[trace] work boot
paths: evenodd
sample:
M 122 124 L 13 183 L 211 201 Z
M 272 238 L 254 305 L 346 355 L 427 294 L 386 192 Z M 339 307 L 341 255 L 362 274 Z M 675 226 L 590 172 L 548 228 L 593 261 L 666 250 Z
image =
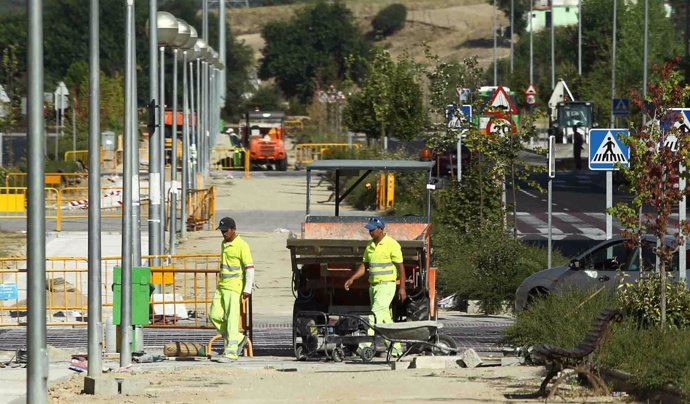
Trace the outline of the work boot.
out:
M 221 363 L 232 363 L 237 361 L 237 357 L 233 357 L 222 355 L 216 360 L 216 362 Z

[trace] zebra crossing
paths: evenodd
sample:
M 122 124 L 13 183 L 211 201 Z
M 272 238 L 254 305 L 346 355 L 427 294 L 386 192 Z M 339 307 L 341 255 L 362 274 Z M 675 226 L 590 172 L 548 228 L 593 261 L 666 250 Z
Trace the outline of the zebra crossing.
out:
M 606 215 L 602 212 L 553 212 L 552 217 L 552 238 L 555 240 L 560 240 L 572 238 L 584 238 L 594 240 L 606 240 Z M 516 217 L 516 225 L 518 235 L 524 238 L 544 238 L 548 237 L 548 214 L 545 212 L 517 212 Z M 668 233 L 673 234 L 679 230 L 677 214 L 672 214 L 669 221 Z M 620 222 L 615 218 L 613 218 L 613 235 L 620 234 L 623 228 Z

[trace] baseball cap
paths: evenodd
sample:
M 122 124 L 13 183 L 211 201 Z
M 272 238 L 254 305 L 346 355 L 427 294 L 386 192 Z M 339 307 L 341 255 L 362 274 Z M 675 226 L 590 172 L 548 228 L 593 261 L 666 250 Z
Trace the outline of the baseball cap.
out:
M 370 218 L 367 223 L 364 227 L 368 230 L 373 230 L 377 228 L 384 228 L 385 226 L 384 222 L 383 221 L 380 217 L 376 216 Z
M 229 217 L 225 217 L 220 220 L 220 221 L 218 226 L 216 230 L 236 229 L 236 225 L 234 219 L 233 219 Z

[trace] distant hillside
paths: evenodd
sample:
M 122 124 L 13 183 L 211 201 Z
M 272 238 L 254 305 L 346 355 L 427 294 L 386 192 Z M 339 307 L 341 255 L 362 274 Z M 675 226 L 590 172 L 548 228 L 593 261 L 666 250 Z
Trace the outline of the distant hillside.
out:
M 396 0 L 395 2 L 404 4 L 408 10 L 407 20 L 404 28 L 393 35 L 378 42 L 390 51 L 394 56 L 399 55 L 406 51 L 419 61 L 424 59 L 423 49 L 419 45 L 424 43 L 444 60 L 456 59 L 460 60 L 468 56 L 477 55 L 482 66 L 489 65 L 493 56 L 493 37 L 492 30 L 493 8 L 486 0 Z M 232 32 L 254 49 L 257 60 L 261 57 L 260 50 L 264 45 L 263 40 L 260 35 L 261 27 L 270 21 L 283 20 L 292 16 L 297 8 L 305 5 L 278 6 L 228 10 L 229 27 Z M 345 2 L 353 13 L 363 33 L 368 33 L 371 29 L 371 21 L 378 11 L 391 3 L 391 1 L 371 0 L 350 0 Z M 499 26 L 508 26 L 510 21 L 499 11 L 498 20 Z M 498 50 L 499 57 L 507 57 L 509 49 L 503 42 L 503 47 Z

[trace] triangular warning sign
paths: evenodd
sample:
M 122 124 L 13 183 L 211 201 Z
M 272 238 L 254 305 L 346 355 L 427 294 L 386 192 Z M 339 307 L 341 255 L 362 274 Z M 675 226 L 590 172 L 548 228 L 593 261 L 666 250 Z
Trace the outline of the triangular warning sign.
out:
M 628 105 L 624 99 L 618 99 L 618 101 L 615 106 L 614 110 L 617 112 L 622 113 L 628 113 L 629 108 Z
M 627 163 L 628 161 L 626 156 L 621 149 L 617 141 L 609 130 L 591 160 L 591 163 Z
M 517 109 L 509 96 L 505 90 L 502 86 L 498 86 L 491 99 L 487 107 L 497 108 L 502 112 L 514 115 L 518 113 Z M 487 111 L 487 113 L 496 113 L 500 111 L 490 112 Z

